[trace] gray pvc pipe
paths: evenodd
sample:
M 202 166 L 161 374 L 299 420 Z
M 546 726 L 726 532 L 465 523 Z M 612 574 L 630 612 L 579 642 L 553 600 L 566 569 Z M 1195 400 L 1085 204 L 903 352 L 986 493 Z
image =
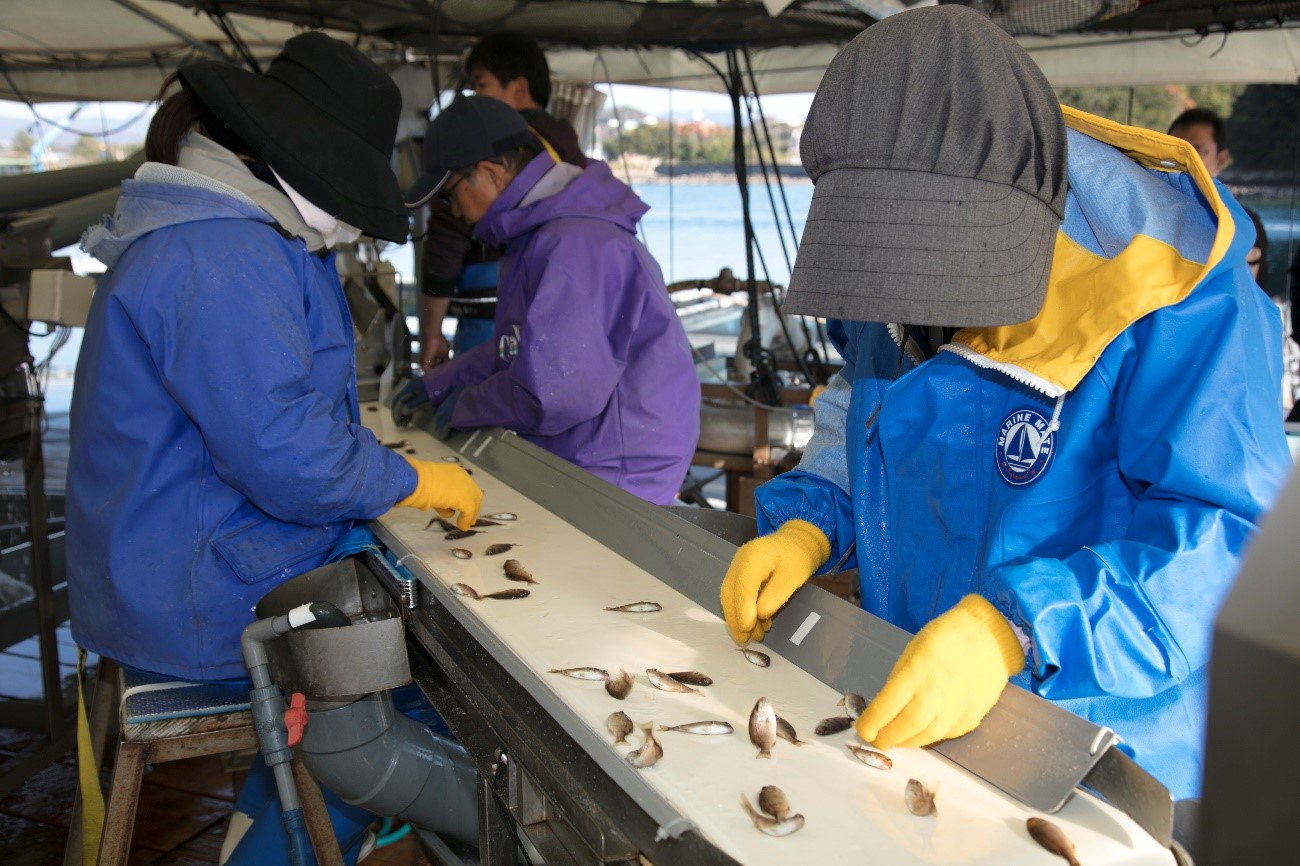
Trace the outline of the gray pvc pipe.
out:
M 440 737 L 421 724 L 395 710 L 390 692 L 379 692 L 338 708 L 308 703 L 309 718 L 300 751 L 307 768 L 323 784 L 347 802 L 379 815 L 407 821 L 416 828 L 475 846 L 478 842 L 476 770 L 462 746 Z

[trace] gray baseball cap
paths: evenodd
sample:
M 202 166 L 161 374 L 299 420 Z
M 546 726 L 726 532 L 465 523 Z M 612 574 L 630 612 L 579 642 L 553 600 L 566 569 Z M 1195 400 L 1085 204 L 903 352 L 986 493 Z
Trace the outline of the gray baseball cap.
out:
M 1055 241 L 1066 198 L 1066 133 L 1062 113 L 1051 86 L 1023 49 L 983 14 L 955 4 L 902 12 L 869 27 L 835 57 L 816 92 L 800 144 L 803 164 L 816 186 L 784 308 L 786 312 L 858 320 L 953 326 L 1012 325 L 1035 317 L 1044 301 Z

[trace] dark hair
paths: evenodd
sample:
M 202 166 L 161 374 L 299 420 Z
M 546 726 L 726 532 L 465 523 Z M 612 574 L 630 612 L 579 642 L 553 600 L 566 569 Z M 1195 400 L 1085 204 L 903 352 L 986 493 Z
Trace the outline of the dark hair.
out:
M 145 142 L 145 156 L 148 161 L 177 165 L 179 145 L 186 134 L 196 127 L 205 135 L 240 156 L 253 156 L 253 150 L 214 114 L 185 83 L 178 70 L 165 79 L 158 95 L 159 105 L 148 127 Z M 180 90 L 164 98 L 164 94 L 178 81 L 182 86 Z
M 1226 132 L 1224 120 L 1215 112 L 1207 108 L 1195 107 L 1186 110 L 1176 117 L 1167 130 L 1168 134 L 1173 134 L 1175 129 L 1201 124 L 1208 125 L 1212 128 L 1213 136 L 1218 150 L 1223 151 L 1227 146 Z
M 531 97 L 540 107 L 545 108 L 549 101 L 551 88 L 549 67 L 545 55 L 536 42 L 524 35 L 513 33 L 495 33 L 487 36 L 480 40 L 469 53 L 465 63 L 465 69 L 471 76 L 477 68 L 491 73 L 504 86 L 521 76 L 526 80 Z

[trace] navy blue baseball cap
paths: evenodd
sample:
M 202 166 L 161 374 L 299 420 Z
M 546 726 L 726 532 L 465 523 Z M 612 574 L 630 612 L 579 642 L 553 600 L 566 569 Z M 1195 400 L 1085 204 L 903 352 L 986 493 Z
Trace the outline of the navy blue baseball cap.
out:
M 534 137 L 525 120 L 514 108 L 494 98 L 472 95 L 458 97 L 431 121 L 427 129 L 422 148 L 423 174 L 405 193 L 405 205 L 411 209 L 424 205 L 444 187 L 455 172 L 499 156 L 533 141 Z

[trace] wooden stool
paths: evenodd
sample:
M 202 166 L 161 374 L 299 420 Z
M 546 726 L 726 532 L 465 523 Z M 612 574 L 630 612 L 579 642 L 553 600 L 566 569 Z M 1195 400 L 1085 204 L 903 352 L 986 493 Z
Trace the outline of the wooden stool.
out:
M 115 742 L 116 761 L 105 806 L 105 821 L 97 862 L 103 866 L 123 866 L 129 856 L 140 789 L 146 765 L 258 748 L 248 702 L 247 689 L 216 684 L 179 682 L 121 667 L 109 659 L 100 658 L 94 693 L 88 708 L 95 768 L 101 768 L 114 714 L 118 717 L 118 735 Z M 298 757 L 293 758 L 293 771 L 317 863 L 323 866 L 342 866 L 342 857 L 319 787 Z M 82 866 L 82 795 L 78 788 L 63 866 Z

